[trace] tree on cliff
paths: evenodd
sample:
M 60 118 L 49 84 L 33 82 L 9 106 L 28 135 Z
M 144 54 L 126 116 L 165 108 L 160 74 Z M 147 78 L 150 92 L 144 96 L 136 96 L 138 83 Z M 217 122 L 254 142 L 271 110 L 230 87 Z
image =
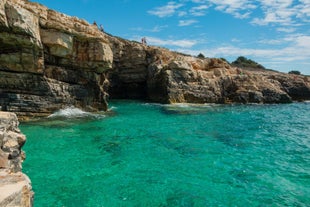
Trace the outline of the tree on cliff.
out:
M 196 56 L 199 58 L 204 59 L 206 57 L 201 53 L 200 53 Z
M 250 59 L 247 59 L 247 58 L 243 56 L 239 56 L 236 60 L 231 63 L 234 66 L 244 68 L 261 69 L 265 69 L 265 67 L 258 63 Z
M 296 70 L 291 70 L 293 71 L 289 71 L 288 74 L 290 74 L 301 75 L 301 72 Z

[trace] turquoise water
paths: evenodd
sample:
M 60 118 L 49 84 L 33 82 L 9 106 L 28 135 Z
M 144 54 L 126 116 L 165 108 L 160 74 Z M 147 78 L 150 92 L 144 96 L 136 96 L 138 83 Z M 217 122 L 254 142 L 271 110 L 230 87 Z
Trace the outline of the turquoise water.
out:
M 51 118 L 37 122 L 21 124 L 21 129 L 27 136 L 27 142 L 24 148 L 27 154 L 27 158 L 23 165 L 24 172 L 28 174 L 32 181 L 35 194 L 35 207 L 103 206 L 107 207 L 132 206 L 138 207 L 209 206 L 288 206 L 298 207 L 309 206 L 310 202 L 310 103 L 298 103 L 283 105 L 232 105 L 228 106 L 214 105 L 184 105 L 168 106 L 129 101 L 115 101 L 110 103 L 111 111 L 105 114 L 79 114 L 81 117 L 70 117 L 70 113 L 60 112 Z

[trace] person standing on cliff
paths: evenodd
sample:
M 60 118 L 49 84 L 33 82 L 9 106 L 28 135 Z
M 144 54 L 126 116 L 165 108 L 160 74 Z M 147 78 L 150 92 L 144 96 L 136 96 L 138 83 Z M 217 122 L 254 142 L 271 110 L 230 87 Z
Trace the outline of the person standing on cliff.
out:
M 146 45 L 147 44 L 146 39 L 144 36 L 141 40 L 143 45 Z
M 99 28 L 101 32 L 105 32 L 104 31 L 102 24 L 100 24 L 100 28 Z

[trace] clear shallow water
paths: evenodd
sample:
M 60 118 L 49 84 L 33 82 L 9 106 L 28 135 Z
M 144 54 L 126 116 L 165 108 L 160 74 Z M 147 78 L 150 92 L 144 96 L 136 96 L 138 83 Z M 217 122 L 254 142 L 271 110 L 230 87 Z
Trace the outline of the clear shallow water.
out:
M 109 113 L 102 115 L 80 114 L 76 117 L 67 118 L 57 115 L 44 121 L 22 124 L 21 129 L 27 136 L 27 142 L 24 148 L 27 154 L 27 158 L 23 165 L 24 172 L 31 178 L 35 195 L 35 207 L 60 206 L 103 206 L 107 207 L 132 206 L 166 207 L 179 206 L 191 207 L 212 206 L 309 206 L 310 202 L 310 103 L 300 103 L 285 105 L 245 105 L 227 106 L 205 105 L 196 106 L 188 105 L 164 106 L 127 101 L 111 102 L 112 109 Z

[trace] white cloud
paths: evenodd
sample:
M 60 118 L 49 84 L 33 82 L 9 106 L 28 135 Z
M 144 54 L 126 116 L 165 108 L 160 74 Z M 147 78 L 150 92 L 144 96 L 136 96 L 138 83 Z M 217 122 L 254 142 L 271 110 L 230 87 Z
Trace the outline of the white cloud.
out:
M 197 23 L 197 21 L 195 20 L 180 20 L 178 26 L 187 26 L 191 25 L 195 23 Z
M 190 48 L 196 44 L 197 44 L 197 41 L 193 40 L 189 40 L 185 39 L 177 40 L 170 39 L 166 40 L 154 37 L 147 37 L 147 39 L 148 43 L 152 45 L 165 46 L 176 46 L 182 48 Z
M 278 30 L 277 31 L 281 32 L 290 33 L 297 31 L 296 30 L 296 28 L 290 27 L 280 27 L 276 29 Z
M 212 8 L 219 11 L 230 14 L 236 18 L 243 19 L 251 19 L 250 22 L 255 25 L 264 26 L 268 25 L 279 26 L 278 32 L 292 32 L 294 27 L 300 26 L 306 23 L 310 23 L 310 0 L 236 0 L 177 0 L 168 2 L 165 6 L 155 8 L 147 13 L 160 17 L 164 17 L 176 15 L 180 17 L 189 16 L 205 16 L 208 9 Z M 185 10 L 188 5 L 189 6 L 189 1 L 198 5 Z M 290 26 L 292 28 L 284 30 L 284 27 Z M 181 6 L 183 10 L 180 10 Z
M 206 10 L 210 7 L 206 5 L 199 5 L 201 6 L 192 7 L 190 10 L 190 14 L 194 16 L 204 16 L 206 14 Z
M 299 26 L 301 22 L 309 22 L 310 12 L 310 0 L 299 0 L 298 2 L 293 0 L 260 0 L 260 6 L 264 16 L 260 17 L 254 18 L 252 22 L 253 24 L 262 25 L 267 25 L 271 24 L 280 25 L 290 25 Z
M 284 42 L 287 42 L 282 39 L 262 39 L 264 40 L 260 40 L 257 42 L 261 44 L 272 45 L 279 45 L 284 44 Z
M 267 48 L 263 49 L 249 48 L 244 48 L 231 45 L 204 49 L 200 50 L 195 50 L 184 48 L 179 48 L 178 51 L 189 54 L 196 55 L 202 53 L 207 57 L 233 57 L 244 56 L 253 58 L 255 60 L 261 60 L 261 63 L 277 63 L 279 64 L 271 64 L 267 67 L 279 70 L 287 68 L 288 64 L 295 65 L 300 67 L 309 64 L 310 56 L 310 36 L 300 34 L 298 35 L 290 35 L 280 40 L 265 40 L 265 43 L 274 44 L 281 44 L 281 42 L 286 44 L 286 46 L 279 48 L 275 48 L 271 49 Z M 310 68 L 301 68 L 305 73 L 310 74 Z M 298 64 L 295 63 L 298 62 Z
M 163 17 L 171 16 L 176 13 L 176 10 L 184 5 L 179 3 L 178 3 L 171 1 L 172 2 L 168 2 L 168 4 L 164 6 L 155 8 L 155 9 L 148 11 L 148 13 L 162 18 Z
M 179 11 L 178 14 L 179 17 L 182 17 L 187 15 L 187 12 L 183 11 Z
M 310 57 L 310 36 L 302 35 L 301 36 L 297 36 L 295 40 L 296 44 L 296 46 L 297 46 L 301 48 L 308 48 L 308 50 L 309 48 L 308 53 Z
M 283 39 L 289 43 L 289 45 L 283 48 L 275 49 L 263 49 L 245 48 L 241 48 L 232 46 L 215 48 L 214 50 L 209 50 L 211 55 L 216 56 L 221 55 L 250 56 L 267 59 L 272 60 L 282 61 L 284 62 L 288 61 L 309 60 L 310 58 L 310 36 L 296 36 L 294 39 L 294 37 Z M 277 43 L 276 41 L 273 43 Z
M 204 3 L 208 1 L 209 0 L 192 0 L 192 2 L 197 3 Z
M 129 29 L 133 31 L 144 32 L 159 32 L 168 27 L 168 25 L 157 25 L 152 28 L 150 29 L 139 27 Z
M 237 43 L 241 42 L 241 40 L 236 38 L 231 39 L 231 42 L 237 42 L 235 43 L 239 42 Z
M 250 0 L 208 0 L 215 5 L 215 9 L 223 12 L 228 13 L 232 15 L 237 18 L 241 18 L 241 19 L 249 17 L 250 13 L 251 15 L 251 10 L 255 9 L 258 7 L 252 3 L 251 2 Z
M 159 32 L 168 27 L 168 25 L 165 25 L 159 26 L 158 25 L 156 26 L 149 31 L 152 32 Z

